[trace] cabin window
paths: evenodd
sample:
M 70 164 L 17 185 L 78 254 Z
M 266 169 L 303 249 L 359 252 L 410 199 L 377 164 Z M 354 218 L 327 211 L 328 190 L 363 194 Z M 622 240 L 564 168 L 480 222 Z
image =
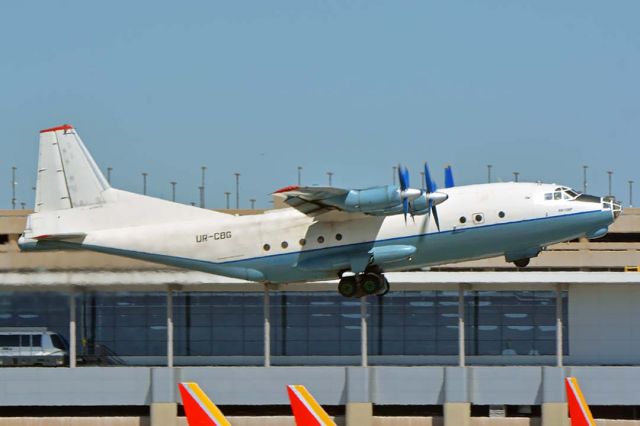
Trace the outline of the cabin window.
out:
M 264 251 L 269 251 L 270 249 L 270 245 L 268 244 L 264 244 L 263 247 Z
M 307 245 L 306 244 L 306 239 L 303 238 L 299 240 L 300 247 L 301 246 Z
M 484 222 L 484 215 L 481 213 L 477 213 L 473 215 L 474 222 L 477 224 Z
M 459 219 L 459 222 L 462 224 L 466 223 L 467 220 L 465 216 L 461 216 Z
M 498 215 L 500 218 L 504 218 L 505 217 L 505 213 L 504 211 L 500 211 L 498 214 Z
M 553 198 L 553 194 L 551 193 L 545 193 L 544 199 L 547 200 L 552 200 Z
M 320 243 L 324 243 L 325 240 L 323 236 L 320 236 L 317 238 L 317 242 Z
M 341 241 L 343 237 L 342 234 L 338 233 L 337 233 L 335 237 L 337 241 Z
M 285 249 L 288 247 L 288 243 L 285 241 L 284 240 L 281 244 L 281 246 L 284 250 Z

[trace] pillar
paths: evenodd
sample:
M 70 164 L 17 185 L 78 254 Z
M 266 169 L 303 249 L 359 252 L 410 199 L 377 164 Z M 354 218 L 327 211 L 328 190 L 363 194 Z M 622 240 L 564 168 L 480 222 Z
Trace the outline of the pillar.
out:
M 69 368 L 76 368 L 77 347 L 76 330 L 76 303 L 75 290 L 71 289 L 69 296 L 69 363 Z
M 270 305 L 269 292 L 268 285 L 265 283 L 264 288 L 263 304 L 264 326 L 263 338 L 264 340 L 264 367 L 270 367 L 271 363 L 270 358 Z
M 346 405 L 346 414 L 345 416 L 346 426 L 369 426 L 373 425 L 373 416 L 372 403 L 368 402 L 348 402 Z
M 155 402 L 151 403 L 150 412 L 150 426 L 176 426 L 178 418 L 177 413 L 177 404 L 174 402 Z
M 467 402 L 445 402 L 443 412 L 444 410 L 444 426 L 469 426 L 471 417 L 471 404 Z
M 361 331 L 361 367 L 368 367 L 368 345 L 367 322 L 367 296 L 362 296 L 360 299 Z
M 568 418 L 568 407 L 567 403 L 559 402 L 550 402 L 546 403 L 543 403 L 541 409 L 541 426 L 569 426 L 570 422 Z
M 171 287 L 167 291 L 166 311 L 167 339 L 167 367 L 173 367 L 174 363 L 174 357 L 173 348 L 174 350 L 173 337 L 173 293 Z

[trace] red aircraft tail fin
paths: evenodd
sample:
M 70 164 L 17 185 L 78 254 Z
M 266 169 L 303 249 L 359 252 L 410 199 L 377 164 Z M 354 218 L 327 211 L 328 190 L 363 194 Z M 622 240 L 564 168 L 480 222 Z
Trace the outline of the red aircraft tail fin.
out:
M 303 385 L 288 385 L 287 390 L 290 402 L 297 426 L 336 426 L 326 412 L 317 402 L 314 398 Z
M 197 383 L 189 382 L 179 383 L 179 388 L 187 420 L 189 426 L 232 426 L 229 422 L 218 408 L 198 385 Z
M 597 426 L 593 418 L 589 407 L 583 395 L 577 380 L 575 377 L 567 377 L 565 380 L 565 385 L 570 417 L 572 426 Z

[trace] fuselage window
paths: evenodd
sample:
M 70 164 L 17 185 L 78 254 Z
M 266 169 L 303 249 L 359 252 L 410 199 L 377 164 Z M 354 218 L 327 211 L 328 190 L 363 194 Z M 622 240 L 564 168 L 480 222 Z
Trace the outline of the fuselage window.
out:
M 467 220 L 465 216 L 461 216 L 459 219 L 459 222 L 462 224 L 466 223 Z
M 301 246 L 307 245 L 306 244 L 306 239 L 303 238 L 299 240 L 300 247 Z
M 284 240 L 281 244 L 281 246 L 284 250 L 285 249 L 288 247 L 288 243 L 285 241 Z
M 324 243 L 325 240 L 323 236 L 320 236 L 317 238 L 317 242 L 320 243 Z
M 484 217 L 482 213 L 477 213 L 473 216 L 475 224 L 476 223 L 482 223 L 484 221 Z
M 551 193 L 545 193 L 544 199 L 547 200 L 552 200 L 553 198 L 553 194 Z
M 264 251 L 269 251 L 270 249 L 270 245 L 268 244 L 264 244 L 263 247 Z
M 338 233 L 337 233 L 335 237 L 337 241 L 341 241 L 343 237 L 342 234 Z
M 505 213 L 504 211 L 500 211 L 498 214 L 498 215 L 500 218 L 504 218 L 505 217 Z

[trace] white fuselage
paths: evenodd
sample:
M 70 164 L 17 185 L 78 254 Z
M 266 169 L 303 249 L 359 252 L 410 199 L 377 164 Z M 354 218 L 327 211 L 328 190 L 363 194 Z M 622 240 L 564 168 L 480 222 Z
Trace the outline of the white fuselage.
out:
M 115 254 L 255 281 L 286 282 L 333 278 L 340 272 L 361 264 L 358 260 L 376 247 L 414 246 L 417 250 L 409 257 L 378 265 L 385 270 L 399 270 L 504 255 L 509 261 L 536 256 L 546 245 L 603 231 L 614 221 L 613 207 L 594 196 L 587 200 L 569 199 L 565 193 L 554 197 L 558 185 L 531 183 L 496 183 L 455 187 L 439 190 L 448 194 L 448 200 L 438 206 L 440 231 L 429 214 L 406 219 L 402 215 L 380 216 L 331 212 L 317 218 L 308 216 L 292 208 L 272 210 L 260 215 L 234 216 L 177 204 L 110 189 L 112 202 L 101 205 L 55 211 L 56 218 L 48 217 L 52 212 L 36 213 L 29 218 L 33 229 L 48 223 L 56 226 L 55 232 L 66 233 L 83 232 L 87 236 L 80 242 L 38 242 L 37 248 L 80 246 L 90 250 Z M 24 248 L 30 248 L 29 239 L 38 235 L 38 230 L 27 228 L 21 242 Z

